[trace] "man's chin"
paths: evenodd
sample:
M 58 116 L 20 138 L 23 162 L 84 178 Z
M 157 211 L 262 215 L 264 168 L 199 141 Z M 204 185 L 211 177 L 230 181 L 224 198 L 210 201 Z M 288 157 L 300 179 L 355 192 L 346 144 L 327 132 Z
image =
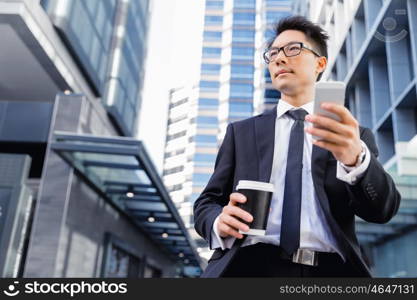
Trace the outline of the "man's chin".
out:
M 294 84 L 292 84 L 288 82 L 282 82 L 282 81 L 273 85 L 279 91 L 282 93 L 286 93 L 286 94 L 293 90 L 294 90 Z

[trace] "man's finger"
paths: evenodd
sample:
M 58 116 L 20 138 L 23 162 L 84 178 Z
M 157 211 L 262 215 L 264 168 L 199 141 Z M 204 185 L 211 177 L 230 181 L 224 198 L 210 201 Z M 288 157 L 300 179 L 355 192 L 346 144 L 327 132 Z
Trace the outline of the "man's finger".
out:
M 232 216 L 226 214 L 222 214 L 220 218 L 222 222 L 235 229 L 239 229 L 242 231 L 247 231 L 249 230 L 249 226 L 239 221 L 235 218 Z
M 326 110 L 334 113 L 338 115 L 341 119 L 341 123 L 352 125 L 356 123 L 355 119 L 350 112 L 345 106 L 329 102 L 323 102 L 321 105 L 322 108 Z
M 233 206 L 229 205 L 224 208 L 225 213 L 226 213 L 229 215 L 235 216 L 247 222 L 252 222 L 253 220 L 253 216 L 249 213 L 241 208 L 236 206 Z
M 305 120 L 317 126 L 325 128 L 332 131 L 336 133 L 341 133 L 343 134 L 346 130 L 347 125 L 344 124 L 340 122 L 325 116 L 317 115 L 308 115 Z
M 246 198 L 243 194 L 235 192 L 235 193 L 230 194 L 229 200 L 230 198 L 230 204 L 233 205 L 237 205 L 237 203 L 244 203 L 246 202 Z
M 342 135 L 334 133 L 331 131 L 324 129 L 322 129 L 311 127 L 305 129 L 306 132 L 316 137 L 320 137 L 327 141 L 337 145 L 343 146 L 347 145 L 347 138 Z
M 226 224 L 222 223 L 219 223 L 219 231 L 231 236 L 232 236 L 239 239 L 243 238 L 243 234 L 240 233 L 231 227 Z
M 339 151 L 340 151 L 340 146 L 334 144 L 326 141 L 320 140 L 313 140 L 313 144 L 329 151 L 335 153 Z

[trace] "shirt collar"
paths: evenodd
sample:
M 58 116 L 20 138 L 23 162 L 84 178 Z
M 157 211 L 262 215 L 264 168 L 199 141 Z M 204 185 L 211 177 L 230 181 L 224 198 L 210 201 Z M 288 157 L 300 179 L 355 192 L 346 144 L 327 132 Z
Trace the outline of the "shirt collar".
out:
M 277 118 L 279 118 L 283 115 L 289 110 L 293 109 L 297 109 L 301 108 L 305 109 L 308 113 L 309 114 L 313 114 L 314 102 L 314 100 L 311 101 L 305 104 L 300 107 L 296 107 L 292 105 L 281 99 L 279 99 L 277 106 Z

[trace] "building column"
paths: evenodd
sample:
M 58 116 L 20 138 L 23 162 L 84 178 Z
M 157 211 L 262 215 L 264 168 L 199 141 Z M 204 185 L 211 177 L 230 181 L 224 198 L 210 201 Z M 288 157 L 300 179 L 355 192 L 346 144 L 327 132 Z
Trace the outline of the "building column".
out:
M 45 159 L 34 216 L 33 226 L 30 238 L 27 257 L 25 264 L 24 277 L 60 277 L 57 259 L 59 253 L 61 238 L 63 227 L 66 221 L 66 216 L 73 176 L 73 169 L 51 150 L 51 144 L 54 131 L 60 131 L 79 132 L 81 120 L 82 105 L 85 100 L 83 95 L 70 95 L 58 94 L 55 101 L 53 116 L 51 123 L 47 149 L 45 155 Z

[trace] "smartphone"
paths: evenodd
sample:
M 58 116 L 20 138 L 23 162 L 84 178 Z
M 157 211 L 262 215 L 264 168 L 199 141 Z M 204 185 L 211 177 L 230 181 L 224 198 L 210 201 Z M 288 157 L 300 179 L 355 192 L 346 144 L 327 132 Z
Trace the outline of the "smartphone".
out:
M 320 82 L 316 83 L 315 87 L 314 110 L 314 114 L 320 115 L 331 118 L 337 121 L 341 121 L 340 117 L 337 115 L 321 108 L 321 103 L 325 102 L 329 102 L 337 104 L 344 105 L 345 100 L 345 96 L 346 86 L 344 82 L 338 81 L 332 81 L 330 82 Z M 323 138 L 316 136 L 312 135 L 317 141 Z M 322 128 L 314 124 L 312 125 L 316 128 Z

